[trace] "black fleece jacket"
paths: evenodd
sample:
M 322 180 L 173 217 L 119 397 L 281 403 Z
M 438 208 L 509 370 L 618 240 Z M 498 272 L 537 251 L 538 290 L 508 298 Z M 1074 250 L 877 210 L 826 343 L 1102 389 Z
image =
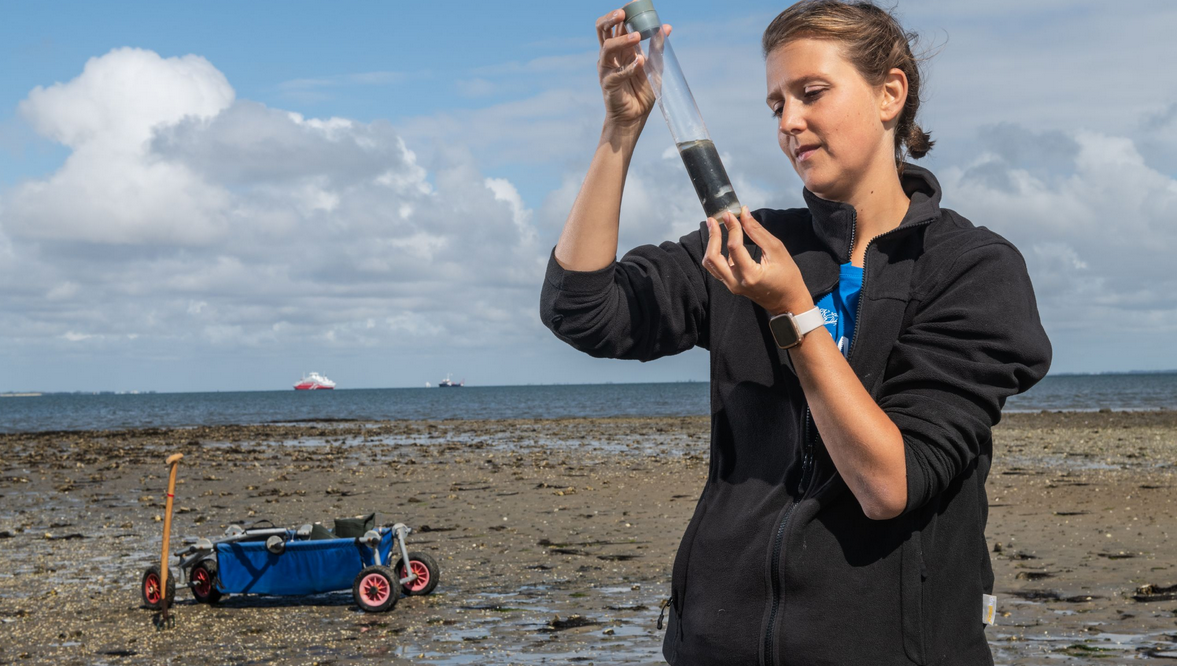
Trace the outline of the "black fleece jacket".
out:
M 991 431 L 1008 396 L 1027 390 L 1047 373 L 1051 354 L 1022 256 L 1006 239 L 940 206 L 940 186 L 929 171 L 906 164 L 902 184 L 912 201 L 901 226 L 872 240 L 866 252 L 863 288 L 849 362 L 866 389 L 901 431 L 905 445 L 908 501 L 904 514 L 889 520 L 869 520 L 836 470 L 809 415 L 805 397 L 787 354 L 775 346 L 763 308 L 730 292 L 701 268 L 707 237 L 706 225 L 675 242 L 639 247 L 599 272 L 566 271 L 551 257 L 541 297 L 541 318 L 560 339 L 593 356 L 647 361 L 702 345 L 711 352 L 711 442 L 709 475 L 672 567 L 670 619 L 663 654 L 673 664 L 897 665 L 902 664 L 993 664 L 982 621 L 982 593 L 992 593 L 993 577 L 984 535 L 988 505 L 984 486 L 992 456 Z M 836 288 L 840 265 L 850 260 L 856 213 L 849 205 L 822 200 L 805 191 L 808 209 L 755 211 L 754 216 L 787 246 L 815 300 Z

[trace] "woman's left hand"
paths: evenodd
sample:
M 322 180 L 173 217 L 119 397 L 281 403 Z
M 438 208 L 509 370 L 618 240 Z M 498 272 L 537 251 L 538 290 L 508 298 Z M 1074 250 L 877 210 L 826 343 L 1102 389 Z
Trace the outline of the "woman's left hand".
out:
M 702 264 L 711 275 L 722 282 L 732 293 L 748 297 L 767 311 L 770 316 L 790 312 L 797 314 L 813 308 L 814 303 L 797 266 L 781 241 L 769 232 L 743 206 L 739 220 L 729 212 L 723 213 L 723 222 L 728 230 L 728 258 L 723 257 L 721 231 L 714 217 L 707 220 L 710 236 Z M 754 261 L 744 245 L 744 233 L 762 250 L 759 262 Z

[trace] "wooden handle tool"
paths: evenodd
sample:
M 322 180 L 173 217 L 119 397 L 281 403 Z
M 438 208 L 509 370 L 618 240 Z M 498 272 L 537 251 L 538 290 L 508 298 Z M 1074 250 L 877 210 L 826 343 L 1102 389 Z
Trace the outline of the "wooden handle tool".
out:
M 166 464 L 170 467 L 164 518 L 162 548 L 160 572 L 160 585 L 162 601 L 162 607 L 160 616 L 156 623 L 157 630 L 173 627 L 175 622 L 169 616 L 167 593 L 169 551 L 170 527 L 173 508 L 173 501 L 178 465 L 183 456 L 180 452 L 166 458 Z

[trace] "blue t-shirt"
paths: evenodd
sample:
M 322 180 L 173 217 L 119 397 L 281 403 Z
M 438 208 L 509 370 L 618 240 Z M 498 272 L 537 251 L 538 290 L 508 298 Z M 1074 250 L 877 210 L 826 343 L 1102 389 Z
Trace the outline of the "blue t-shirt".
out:
M 858 303 L 863 281 L 863 269 L 849 263 L 841 264 L 838 287 L 832 292 L 824 296 L 816 305 L 821 309 L 825 325 L 844 356 L 848 356 L 849 348 L 853 338 Z

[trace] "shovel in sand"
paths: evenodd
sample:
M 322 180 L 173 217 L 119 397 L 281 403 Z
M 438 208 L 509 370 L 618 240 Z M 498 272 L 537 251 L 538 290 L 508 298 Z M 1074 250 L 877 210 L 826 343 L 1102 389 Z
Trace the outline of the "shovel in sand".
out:
M 164 519 L 161 562 L 160 570 L 161 612 L 153 617 L 153 623 L 157 630 L 173 628 L 175 624 L 174 617 L 169 615 L 168 603 L 169 599 L 166 593 L 169 571 L 169 550 L 170 528 L 177 471 L 179 462 L 184 457 L 180 452 L 167 457 L 166 464 L 170 467 Z

